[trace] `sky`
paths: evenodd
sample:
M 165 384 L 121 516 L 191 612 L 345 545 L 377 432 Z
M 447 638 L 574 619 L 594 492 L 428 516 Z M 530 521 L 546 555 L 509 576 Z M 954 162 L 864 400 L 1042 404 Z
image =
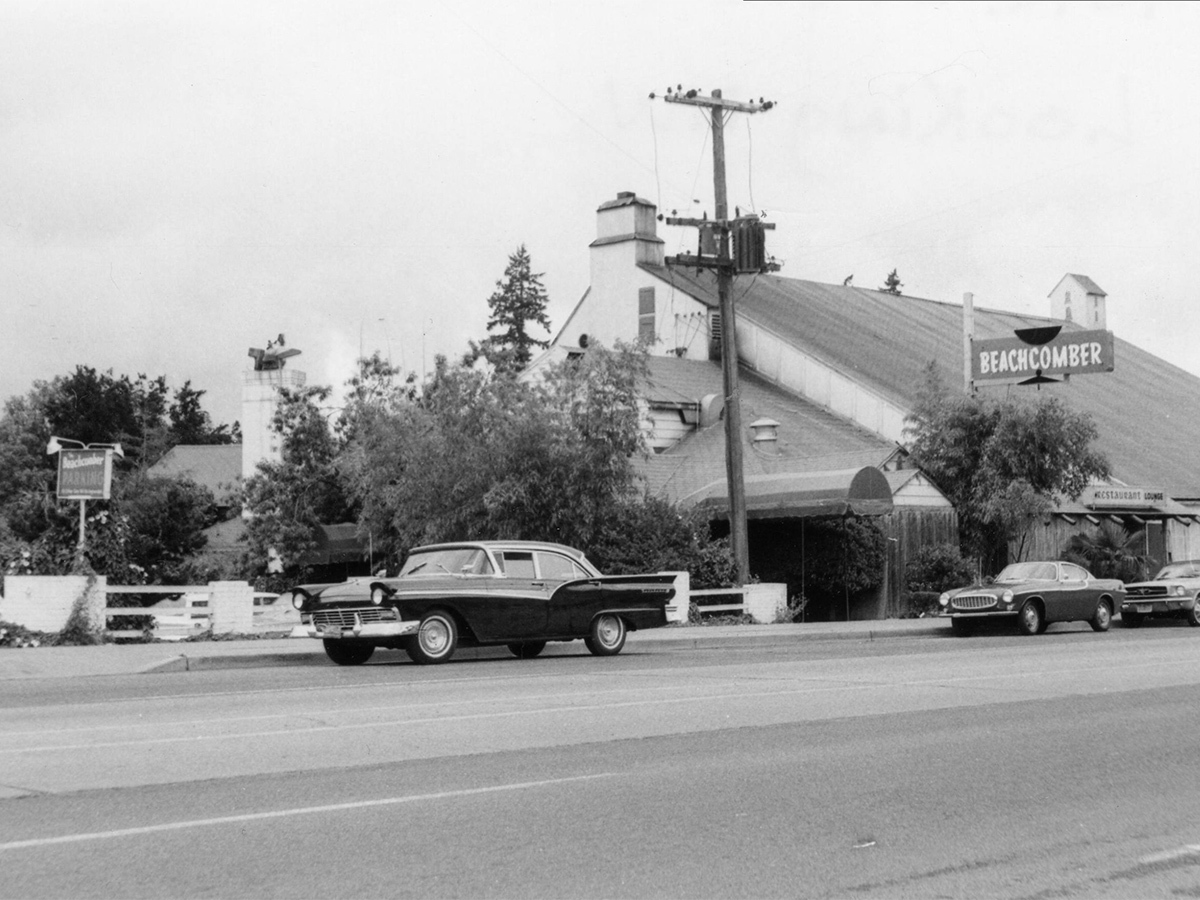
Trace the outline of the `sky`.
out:
M 487 334 L 488 301 L 513 251 L 524 244 L 547 290 L 552 327 L 559 327 L 585 291 L 597 206 L 628 190 L 682 216 L 714 213 L 710 127 L 702 111 L 661 100 L 668 85 L 778 103 L 766 113 L 732 116 L 725 130 L 729 202 L 775 223 L 767 244 L 787 277 L 876 288 L 896 268 L 905 294 L 956 303 L 970 290 L 976 306 L 1049 316 L 1048 295 L 1066 272 L 1089 275 L 1108 294 L 1108 327 L 1117 335 L 1200 377 L 1200 305 L 1193 296 L 1200 229 L 1200 3 L 980 3 L 556 2 L 449 0 L 438 2 L 0 2 L 0 401 L 83 365 L 120 375 L 164 375 L 173 390 L 190 381 L 217 424 L 239 419 L 242 372 L 253 365 L 246 352 L 283 333 L 309 383 L 339 386 L 352 376 L 356 357 L 377 351 L 406 371 L 428 372 L 437 353 L 455 357 Z M 693 247 L 695 230 L 659 225 L 669 254 Z

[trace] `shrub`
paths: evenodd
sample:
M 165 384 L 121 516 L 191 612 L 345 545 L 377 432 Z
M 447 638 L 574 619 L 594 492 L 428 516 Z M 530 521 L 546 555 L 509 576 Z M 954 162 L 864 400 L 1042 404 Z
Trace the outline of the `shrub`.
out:
M 901 610 L 899 618 L 918 618 L 937 615 L 939 611 L 939 601 L 940 592 L 926 591 L 913 591 L 904 593 L 901 598 Z
M 923 547 L 914 554 L 907 563 L 905 573 L 905 588 L 909 593 L 930 592 L 936 595 L 951 589 L 971 584 L 975 579 L 975 568 L 972 561 L 962 557 L 957 547 L 951 544 L 937 544 Z

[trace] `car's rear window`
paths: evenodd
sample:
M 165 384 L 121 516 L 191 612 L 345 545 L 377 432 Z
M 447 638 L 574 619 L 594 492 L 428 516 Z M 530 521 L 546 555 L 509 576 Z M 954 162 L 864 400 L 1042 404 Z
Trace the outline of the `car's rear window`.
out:
M 541 577 L 552 580 L 566 580 L 587 577 L 585 573 L 570 559 L 557 553 L 545 552 L 539 552 L 538 561 Z
M 524 552 L 508 551 L 501 553 L 498 557 L 503 573 L 511 577 L 518 578 L 535 578 L 533 556 L 532 552 Z

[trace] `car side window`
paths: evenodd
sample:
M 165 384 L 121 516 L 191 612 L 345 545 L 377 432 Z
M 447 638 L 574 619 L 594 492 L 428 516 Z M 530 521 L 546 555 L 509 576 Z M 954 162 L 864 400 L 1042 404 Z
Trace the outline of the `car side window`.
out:
M 566 557 L 556 553 L 541 552 L 537 554 L 540 573 L 542 578 L 553 580 L 569 580 L 584 577 L 579 568 L 573 561 Z
M 536 578 L 532 552 L 516 552 L 510 551 L 499 554 L 499 558 L 504 574 L 516 578 Z
M 1086 574 L 1083 570 L 1076 566 L 1071 564 L 1064 564 L 1062 567 L 1063 581 L 1079 582 L 1086 581 Z

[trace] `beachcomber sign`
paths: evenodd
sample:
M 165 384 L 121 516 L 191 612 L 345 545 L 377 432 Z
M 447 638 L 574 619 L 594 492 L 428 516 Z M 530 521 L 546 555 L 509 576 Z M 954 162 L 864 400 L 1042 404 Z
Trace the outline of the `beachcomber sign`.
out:
M 59 450 L 58 499 L 69 500 L 108 499 L 110 495 L 112 450 L 106 449 L 65 449 Z
M 1113 337 L 1111 332 L 1102 330 L 1066 331 L 1045 344 L 1033 347 L 1016 337 L 972 341 L 972 378 L 976 383 L 994 381 L 1013 382 L 1041 376 L 1085 374 L 1113 371 Z

